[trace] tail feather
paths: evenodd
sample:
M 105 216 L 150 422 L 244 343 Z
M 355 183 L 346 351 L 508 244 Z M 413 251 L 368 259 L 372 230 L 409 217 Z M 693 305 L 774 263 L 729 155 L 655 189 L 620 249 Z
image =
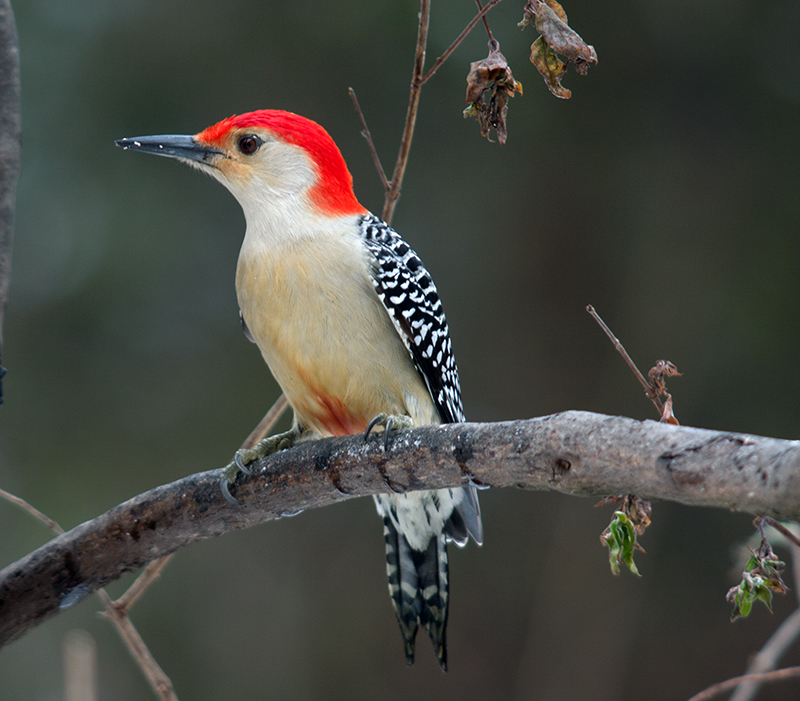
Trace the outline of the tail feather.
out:
M 399 533 L 389 517 L 384 517 L 384 525 L 389 591 L 404 640 L 405 653 L 409 665 L 413 664 L 416 634 L 420 625 L 425 628 L 432 642 L 436 656 L 443 670 L 447 669 L 446 632 L 449 593 L 448 564 L 445 533 L 432 538 L 426 550 L 418 551 L 412 549 L 403 535 Z
M 474 487 L 468 487 L 450 490 L 456 504 L 446 524 L 445 529 L 449 542 L 453 542 L 462 549 L 467 543 L 470 535 L 479 546 L 483 543 L 483 530 L 477 492 Z
M 404 640 L 406 658 L 409 665 L 414 663 L 414 643 L 417 632 L 421 610 L 421 602 L 417 601 L 418 579 L 408 545 L 387 516 L 384 520 L 384 532 L 389 593 L 393 603 Z

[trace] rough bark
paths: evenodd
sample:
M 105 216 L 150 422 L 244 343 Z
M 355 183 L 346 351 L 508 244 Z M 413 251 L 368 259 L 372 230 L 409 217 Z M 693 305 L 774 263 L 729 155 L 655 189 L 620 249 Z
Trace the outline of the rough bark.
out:
M 585 497 L 634 493 L 640 497 L 749 512 L 785 520 L 800 520 L 800 442 L 683 427 L 575 411 L 535 419 L 491 424 L 462 424 L 424 427 L 391 435 L 387 452 L 378 436 L 365 443 L 361 436 L 330 439 L 308 443 L 255 463 L 256 475 L 238 480 L 232 491 L 242 504 L 234 505 L 224 499 L 219 488 L 219 469 L 198 473 L 140 495 L 58 537 L 0 572 L 0 647 L 65 607 L 75 604 L 100 587 L 194 541 L 351 498 L 394 489 L 449 488 L 471 482 L 482 486 L 548 490 Z

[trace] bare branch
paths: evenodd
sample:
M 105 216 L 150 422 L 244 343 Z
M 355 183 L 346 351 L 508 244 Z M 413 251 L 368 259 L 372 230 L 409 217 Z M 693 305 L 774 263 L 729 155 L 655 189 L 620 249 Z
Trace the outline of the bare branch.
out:
M 477 0 L 479 12 L 448 48 L 435 62 L 431 69 L 423 75 L 425 62 L 428 30 L 430 18 L 430 0 L 420 0 L 419 24 L 409 100 L 401 143 L 391 180 L 388 179 L 382 166 L 354 91 L 351 87 L 349 92 L 361 122 L 363 131 L 385 191 L 385 200 L 381 218 L 390 225 L 399 198 L 412 143 L 422 86 L 429 80 L 467 36 L 479 21 L 483 20 L 490 38 L 490 45 L 495 43 L 485 17 L 486 13 L 502 0 L 492 0 L 483 8 Z
M 795 678 L 800 678 L 800 666 L 777 670 L 770 672 L 755 674 L 749 674 L 737 677 L 718 683 L 691 697 L 688 701 L 707 701 L 729 691 L 742 682 L 756 682 L 763 683 Z
M 800 540 L 797 535 L 796 535 L 782 524 L 769 517 L 762 517 L 764 518 L 757 519 L 754 525 L 758 525 L 760 521 L 763 522 L 775 529 L 785 537 L 794 548 L 800 548 Z
M 170 680 L 148 649 L 141 636 L 133 625 L 123 607 L 114 602 L 104 590 L 100 590 L 98 594 L 106 609 L 104 615 L 112 621 L 137 664 L 145 675 L 155 692 L 162 701 L 177 701 L 177 696 Z
M 266 436 L 289 406 L 288 400 L 285 394 L 281 394 L 259 423 L 245 440 L 240 448 L 244 449 L 248 449 L 252 448 Z
M 351 498 L 388 491 L 382 474 L 394 484 L 410 490 L 452 487 L 470 483 L 500 488 L 510 486 L 590 497 L 635 493 L 642 498 L 669 500 L 695 506 L 711 506 L 772 516 L 782 520 L 800 520 L 800 442 L 714 431 L 572 411 L 536 419 L 492 424 L 456 424 L 422 427 L 392 435 L 387 453 L 378 439 L 366 442 L 358 435 L 306 443 L 253 464 L 257 474 L 233 485 L 241 506 L 229 504 L 219 490 L 220 469 L 199 473 L 146 492 L 67 532 L 0 572 L 0 646 L 14 639 L 30 628 L 128 572 L 134 571 L 195 541 Z
M 351 86 L 348 91 L 362 126 L 362 134 L 366 140 L 375 166 L 384 188 L 385 193 L 390 190 L 391 185 L 385 173 L 373 141 L 364 115 L 359 103 L 354 89 Z
M 783 622 L 762 648 L 753 658 L 748 668 L 745 678 L 741 678 L 738 685 L 734 694 L 730 697 L 730 701 L 748 701 L 755 698 L 764 679 L 753 679 L 750 678 L 775 669 L 780 658 L 797 638 L 800 633 L 800 609 L 797 609 L 787 618 Z
M 97 593 L 106 610 L 103 614 L 112 622 L 156 694 L 164 701 L 177 701 L 171 682 L 155 660 L 135 627 L 128 617 L 129 610 L 150 585 L 159 577 L 162 570 L 173 556 L 169 555 L 149 564 L 142 573 L 120 599 L 114 601 L 103 588 L 98 589 Z M 61 526 L 21 498 L 0 489 L 0 497 L 19 506 L 58 535 L 65 533 Z M 271 410 L 276 409 L 278 402 Z
M 587 305 L 586 310 L 595 320 L 611 341 L 615 348 L 623 358 L 635 376 L 643 386 L 646 395 L 655 405 L 660 415 L 663 413 L 663 406 L 657 395 L 655 394 L 651 385 L 644 377 L 628 354 L 623 345 L 613 333 L 596 311 L 592 305 Z
M 56 522 L 24 500 L 4 490 L 0 489 L 0 497 L 16 505 L 41 522 L 49 529 L 58 535 L 65 533 L 62 527 Z
M 430 0 L 420 0 L 419 24 L 414 65 L 408 107 L 400 149 L 390 183 L 390 187 L 386 192 L 382 218 L 386 223 L 390 224 L 400 193 L 412 141 L 423 81 L 422 77 L 423 73 L 426 53 L 427 39 L 430 16 Z
M 488 36 L 490 46 L 492 46 L 496 43 L 488 23 L 485 13 L 483 14 L 482 20 Z M 483 7 L 481 4 L 480 0 L 475 0 L 478 8 L 479 12 L 483 11 Z
M 436 72 L 441 66 L 470 33 L 477 23 L 481 21 L 488 11 L 501 2 L 501 0 L 490 0 L 478 13 L 439 58 L 437 58 L 433 65 L 421 79 L 421 84 L 425 84 Z
M 150 562 L 141 574 L 121 597 L 115 601 L 109 600 L 114 607 L 115 611 L 123 615 L 127 615 L 136 602 L 156 580 L 160 577 L 161 573 L 174 555 L 174 553 Z

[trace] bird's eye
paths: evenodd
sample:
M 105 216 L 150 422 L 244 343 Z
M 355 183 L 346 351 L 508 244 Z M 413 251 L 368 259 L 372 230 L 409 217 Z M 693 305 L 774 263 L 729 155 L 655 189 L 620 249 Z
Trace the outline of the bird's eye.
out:
M 238 139 L 238 147 L 241 152 L 246 155 L 252 155 L 260 146 L 264 141 L 256 135 L 244 135 Z

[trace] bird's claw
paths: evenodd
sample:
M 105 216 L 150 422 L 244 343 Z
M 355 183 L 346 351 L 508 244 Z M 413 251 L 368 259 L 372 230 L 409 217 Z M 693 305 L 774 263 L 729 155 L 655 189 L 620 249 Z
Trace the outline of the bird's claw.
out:
M 240 471 L 250 477 L 255 473 L 247 466 L 257 460 L 285 449 L 290 448 L 298 437 L 298 432 L 293 428 L 288 431 L 265 438 L 252 448 L 237 450 L 231 463 L 223 468 L 220 479 L 220 490 L 227 501 L 236 504 L 241 503 L 230 493 L 230 488 Z
M 247 463 L 254 461 L 252 459 L 248 460 L 246 464 L 245 460 L 245 451 L 240 449 L 235 453 L 234 458 L 234 463 L 238 469 L 240 471 L 250 476 L 254 473 L 247 467 Z
M 233 496 L 230 491 L 230 486 L 234 481 L 240 469 L 234 459 L 234 461 L 222 469 L 219 483 L 220 489 L 225 499 L 232 504 L 240 504 L 240 501 Z
M 365 432 L 364 437 L 366 443 L 372 430 L 377 426 L 385 426 L 384 437 L 384 450 L 388 450 L 389 436 L 391 431 L 407 429 L 413 427 L 413 421 L 409 416 L 403 415 L 392 415 L 382 412 L 373 418 L 369 423 Z
M 382 425 L 386 423 L 388 419 L 388 415 L 384 412 L 382 412 L 374 417 L 369 423 L 364 433 L 364 442 L 367 442 L 370 434 L 376 425 Z

